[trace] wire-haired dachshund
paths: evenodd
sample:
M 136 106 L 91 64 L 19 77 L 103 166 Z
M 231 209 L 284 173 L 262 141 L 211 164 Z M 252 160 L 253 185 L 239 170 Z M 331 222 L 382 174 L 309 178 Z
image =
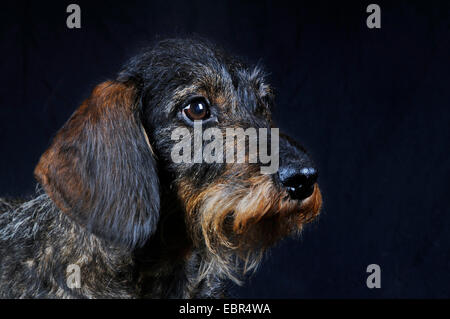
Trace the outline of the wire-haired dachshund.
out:
M 282 133 L 270 143 L 278 145 L 279 169 L 271 174 L 261 173 L 262 161 L 177 161 L 173 160 L 174 146 L 180 141 L 173 138 L 175 129 L 181 129 L 192 134 L 197 123 L 202 129 L 213 128 L 223 132 L 230 128 L 270 129 L 274 127 L 271 117 L 274 95 L 260 66 L 251 67 L 204 40 L 169 39 L 157 43 L 129 61 L 114 80 L 99 84 L 59 131 L 35 167 L 35 176 L 39 184 L 36 196 L 30 200 L 0 199 L 0 297 L 7 298 L 213 298 L 226 296 L 226 286 L 229 279 L 239 282 L 245 272 L 255 269 L 265 250 L 283 237 L 298 234 L 303 225 L 318 216 L 322 201 L 317 181 L 317 171 L 303 147 Z M 229 140 L 223 139 L 224 149 L 230 148 Z M 237 141 L 230 144 L 235 149 Z

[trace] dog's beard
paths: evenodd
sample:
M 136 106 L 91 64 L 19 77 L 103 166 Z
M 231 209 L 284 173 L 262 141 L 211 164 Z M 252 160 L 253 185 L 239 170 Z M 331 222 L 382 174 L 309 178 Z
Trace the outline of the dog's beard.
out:
M 223 177 L 213 184 L 195 193 L 188 187 L 184 187 L 180 195 L 186 199 L 187 224 L 195 246 L 205 248 L 206 253 L 212 262 L 220 263 L 220 267 L 227 276 L 238 281 L 233 272 L 241 268 L 246 272 L 256 268 L 265 250 L 283 237 L 298 234 L 304 224 L 314 219 L 319 213 L 322 201 L 319 187 L 315 184 L 313 195 L 302 201 L 292 200 L 285 191 L 276 186 L 270 175 L 255 174 L 251 176 L 248 167 Z

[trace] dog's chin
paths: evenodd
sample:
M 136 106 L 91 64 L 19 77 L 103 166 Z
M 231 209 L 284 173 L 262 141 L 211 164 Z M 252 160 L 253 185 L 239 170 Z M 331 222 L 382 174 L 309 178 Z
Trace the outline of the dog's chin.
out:
M 299 234 L 305 224 L 312 222 L 320 213 L 322 202 L 322 198 L 320 190 L 317 184 L 315 183 L 313 193 L 308 197 L 300 201 L 291 199 L 287 197 L 276 202 L 270 211 L 262 216 L 262 218 L 255 223 L 250 223 L 243 229 L 239 229 L 236 233 L 242 243 L 240 246 L 248 247 L 247 249 L 267 248 L 271 246 L 281 239 L 293 235 Z
M 192 193 L 189 187 L 183 188 L 185 192 L 181 193 L 186 200 L 186 219 L 193 244 L 207 253 L 208 258 L 219 263 L 229 277 L 233 275 L 226 269 L 232 269 L 235 265 L 235 257 L 244 262 L 244 272 L 255 269 L 265 251 L 284 237 L 298 234 L 304 225 L 313 220 L 319 214 L 322 202 L 321 194 L 318 185 L 314 185 L 313 193 L 307 198 L 301 201 L 291 199 L 286 191 L 282 191 L 267 177 L 258 177 L 251 181 L 252 187 L 245 187 L 235 183 L 217 183 L 198 193 Z

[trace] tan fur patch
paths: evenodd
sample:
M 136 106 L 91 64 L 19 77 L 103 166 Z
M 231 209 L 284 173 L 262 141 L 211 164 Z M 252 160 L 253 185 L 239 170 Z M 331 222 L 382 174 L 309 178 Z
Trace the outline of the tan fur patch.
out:
M 229 172 L 224 175 L 232 175 L 236 181 L 225 176 L 199 192 L 186 183 L 179 185 L 179 195 L 186 204 L 187 222 L 196 245 L 204 243 L 210 252 L 224 263 L 231 262 L 226 260 L 231 254 L 236 254 L 245 262 L 246 268 L 255 268 L 264 250 L 283 237 L 299 231 L 304 224 L 309 222 L 319 214 L 321 206 L 321 196 L 319 188 L 316 184 L 312 195 L 303 201 L 291 200 L 286 192 L 276 187 L 270 176 L 254 173 L 255 166 L 250 166 L 234 171 L 238 166 L 230 165 Z

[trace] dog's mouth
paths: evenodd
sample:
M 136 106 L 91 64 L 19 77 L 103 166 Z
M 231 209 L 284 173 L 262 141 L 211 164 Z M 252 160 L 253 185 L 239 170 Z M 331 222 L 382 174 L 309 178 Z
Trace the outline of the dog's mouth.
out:
M 322 196 L 318 185 L 317 183 L 313 185 L 310 196 L 302 200 L 293 199 L 287 194 L 281 195 L 281 199 L 272 209 L 272 210 L 262 215 L 258 222 L 268 222 L 272 224 L 274 228 L 279 227 L 280 228 L 280 235 L 285 229 L 284 236 L 302 229 L 303 225 L 312 222 L 320 213 L 322 202 Z
M 239 183 L 231 183 L 229 180 L 215 184 L 198 193 L 192 193 L 192 188 L 184 187 L 180 197 L 185 198 L 188 225 L 191 229 L 194 236 L 193 241 L 199 243 L 205 243 L 211 251 L 218 252 L 225 247 L 232 250 L 250 250 L 256 247 L 266 247 L 270 246 L 280 239 L 300 231 L 304 224 L 311 222 L 320 213 L 322 198 L 318 184 L 314 184 L 312 194 L 303 200 L 292 199 L 286 190 L 282 190 L 274 184 L 272 180 L 266 176 L 251 177 L 247 184 Z
M 300 202 L 300 212 L 294 212 L 299 215 L 297 222 L 298 226 L 310 222 L 316 218 L 319 215 L 322 204 L 322 198 L 320 190 L 318 184 L 316 183 L 313 188 L 311 195 L 305 199 Z

